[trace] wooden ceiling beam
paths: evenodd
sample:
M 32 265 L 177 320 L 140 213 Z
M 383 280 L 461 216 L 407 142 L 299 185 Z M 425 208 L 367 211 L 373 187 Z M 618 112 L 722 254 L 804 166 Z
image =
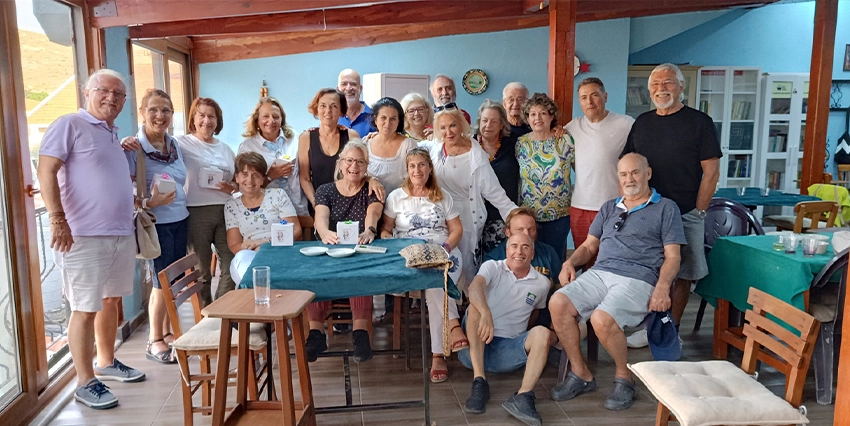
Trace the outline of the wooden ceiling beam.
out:
M 322 10 L 193 20 L 150 24 L 129 27 L 130 38 L 136 39 L 155 38 L 174 36 L 197 36 L 278 33 L 305 31 L 321 31 L 387 25 L 404 25 L 447 21 L 474 20 L 497 18 L 521 17 L 524 13 L 522 0 L 503 0 L 491 3 L 484 7 L 480 7 L 482 2 L 474 0 L 442 0 L 426 2 L 409 2 L 375 5 L 363 7 Z
M 155 23 L 249 15 L 317 10 L 366 5 L 391 4 L 402 0 L 182 0 L 178 1 L 170 0 L 86 0 L 92 11 L 91 25 L 99 28 L 150 24 Z M 403 0 L 409 2 L 418 2 L 424 0 Z
M 472 25 L 466 21 L 451 21 L 411 25 L 392 25 L 334 30 L 319 32 L 301 32 L 229 38 L 193 38 L 193 56 L 198 63 L 203 63 L 251 59 L 354 47 L 370 46 L 377 44 L 451 35 L 501 31 L 548 26 L 548 15 L 514 18 L 481 19 Z
M 523 10 L 529 14 L 538 12 L 548 7 L 550 0 L 524 0 L 523 5 Z
M 615 19 L 628 17 L 632 18 L 659 15 L 725 9 L 734 7 L 759 6 L 776 2 L 778 0 L 693 0 L 686 2 L 675 0 L 632 0 L 592 1 L 587 0 L 578 2 L 579 14 L 587 21 Z

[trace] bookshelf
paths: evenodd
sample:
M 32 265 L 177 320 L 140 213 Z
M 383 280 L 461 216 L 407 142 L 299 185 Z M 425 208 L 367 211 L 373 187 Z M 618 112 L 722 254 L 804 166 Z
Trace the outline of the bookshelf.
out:
M 637 65 L 628 67 L 627 88 L 627 95 L 626 114 L 636 118 L 643 113 L 655 109 L 654 105 L 651 102 L 648 87 L 648 78 L 655 65 Z M 698 70 L 701 68 L 697 66 L 679 66 L 685 80 L 684 91 L 684 103 L 692 108 L 696 108 L 696 82 L 698 78 Z
M 720 178 L 719 187 L 742 187 L 753 186 L 758 155 L 756 132 L 758 128 L 760 89 L 759 81 L 761 69 L 753 67 L 712 67 L 701 67 L 699 73 L 696 108 L 704 112 L 711 117 L 715 124 L 723 153 L 721 160 Z
M 759 186 L 787 192 L 799 193 L 799 180 L 802 164 L 803 147 L 809 83 L 809 76 L 805 73 L 790 74 L 786 73 L 764 73 L 762 81 L 762 91 L 764 95 L 761 102 L 763 111 L 760 136 Z

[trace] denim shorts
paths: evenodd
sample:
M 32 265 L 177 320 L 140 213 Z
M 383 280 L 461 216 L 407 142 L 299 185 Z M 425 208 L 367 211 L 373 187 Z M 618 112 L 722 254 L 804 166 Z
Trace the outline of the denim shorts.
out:
M 528 330 L 513 338 L 506 338 L 494 336 L 492 341 L 485 346 L 484 357 L 484 368 L 486 372 L 497 373 L 507 373 L 516 371 L 525 366 L 527 362 L 527 354 L 524 347 L 528 334 Z M 458 351 L 458 358 L 462 365 L 469 369 L 473 369 L 469 350 Z M 464 317 L 462 324 L 464 331 L 466 331 L 466 317 Z

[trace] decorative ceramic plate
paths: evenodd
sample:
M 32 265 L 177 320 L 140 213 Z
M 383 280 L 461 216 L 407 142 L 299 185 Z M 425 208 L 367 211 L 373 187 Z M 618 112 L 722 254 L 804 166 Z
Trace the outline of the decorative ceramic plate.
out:
M 355 253 L 355 250 L 350 248 L 339 248 L 327 250 L 326 254 L 332 257 L 339 258 L 351 256 Z
M 325 247 L 313 246 L 311 247 L 305 247 L 300 249 L 301 253 L 307 256 L 318 256 L 326 253 L 329 250 Z
M 462 81 L 464 89 L 471 95 L 480 95 L 487 89 L 489 81 L 487 74 L 483 71 L 479 69 L 471 69 L 465 73 Z

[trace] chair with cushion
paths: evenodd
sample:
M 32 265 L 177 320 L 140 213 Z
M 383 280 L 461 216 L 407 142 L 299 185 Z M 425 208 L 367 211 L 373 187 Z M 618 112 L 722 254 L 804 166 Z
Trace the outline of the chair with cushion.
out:
M 775 225 L 778 231 L 787 230 L 791 230 L 795 233 L 801 233 L 811 228 L 820 228 L 819 224 L 823 224 L 825 228 L 830 228 L 834 226 L 839 207 L 837 203 L 830 201 L 808 201 L 797 203 L 794 208 L 795 216 L 768 216 L 764 218 L 765 225 Z
M 201 314 L 200 292 L 202 285 L 198 280 L 201 276 L 200 270 L 196 268 L 198 261 L 197 253 L 192 253 L 159 272 L 158 278 L 162 286 L 162 292 L 175 338 L 172 345 L 176 352 L 182 378 L 181 382 L 184 410 L 184 425 L 193 425 L 193 413 L 212 414 L 211 395 L 215 374 L 210 365 L 210 361 L 217 356 L 220 337 L 221 319 L 204 318 Z M 249 343 L 251 370 L 257 373 L 250 375 L 249 397 L 257 400 L 259 379 L 272 363 L 262 362 L 257 369 L 255 362 L 266 349 L 267 335 L 263 324 L 252 324 Z M 190 298 L 192 303 L 195 324 L 188 330 L 182 331 L 178 308 Z M 189 370 L 189 357 L 196 355 L 200 357 L 200 374 L 194 374 Z M 192 398 L 198 389 L 202 389 L 202 406 L 194 407 Z M 232 342 L 232 355 L 237 355 L 237 336 L 234 334 Z M 232 372 L 229 377 L 236 379 L 236 372 Z
M 840 346 L 840 342 L 835 341 L 840 338 L 846 289 L 848 259 L 850 250 L 844 250 L 833 258 L 820 272 L 812 282 L 809 303 L 809 311 L 821 324 L 820 332 L 814 351 L 813 359 L 817 400 L 818 404 L 827 405 L 831 404 L 834 395 L 833 386 L 833 371 L 835 352 Z
M 656 425 L 667 425 L 670 420 L 678 422 L 680 426 L 700 425 L 786 425 L 809 423 L 801 406 L 803 386 L 819 330 L 818 321 L 812 316 L 751 286 L 747 302 L 753 306 L 747 313 L 743 333 L 747 337 L 741 369 L 724 359 L 699 362 L 643 362 L 629 365 L 630 370 L 643 382 L 658 401 Z M 786 374 L 784 399 L 779 397 L 757 381 L 756 368 L 757 361 L 763 362 Z M 768 318 L 768 314 L 784 322 L 788 328 Z
M 713 246 L 717 238 L 726 236 L 759 235 L 765 235 L 763 228 L 750 210 L 740 203 L 724 198 L 713 198 L 706 212 L 704 234 L 704 244 L 706 257 Z M 699 331 L 707 304 L 704 298 L 700 303 L 695 322 L 694 332 Z

